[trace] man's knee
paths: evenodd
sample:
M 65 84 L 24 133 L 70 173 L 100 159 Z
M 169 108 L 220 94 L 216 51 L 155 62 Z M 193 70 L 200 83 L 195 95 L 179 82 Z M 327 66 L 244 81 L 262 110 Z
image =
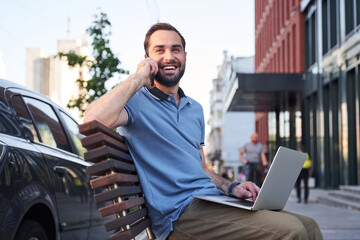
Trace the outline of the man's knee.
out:
M 287 239 L 297 240 L 301 240 L 308 239 L 307 231 L 306 230 L 304 226 L 300 223 L 297 224 L 292 226 L 289 230 L 289 234 Z
M 320 229 L 316 221 L 312 218 L 297 214 L 292 213 L 288 213 L 293 216 L 292 217 L 293 221 L 289 222 L 289 226 L 288 226 L 291 231 L 289 237 L 289 239 L 312 239 L 319 240 L 323 239 Z
M 269 226 L 273 233 L 278 235 L 278 237 L 274 237 L 271 239 L 289 239 L 293 240 L 308 239 L 307 230 L 302 221 L 298 217 L 293 215 L 286 212 L 269 212 L 272 216 L 271 220 L 267 219 L 269 220 Z

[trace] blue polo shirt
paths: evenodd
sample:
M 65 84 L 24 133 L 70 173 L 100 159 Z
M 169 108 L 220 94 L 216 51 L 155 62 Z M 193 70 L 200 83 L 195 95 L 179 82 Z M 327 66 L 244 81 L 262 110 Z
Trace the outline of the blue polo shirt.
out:
M 178 107 L 173 95 L 167 95 L 156 88 L 148 89 L 143 87 L 129 100 L 125 107 L 129 117 L 127 123 L 118 129 L 124 137 L 135 163 L 146 199 L 150 217 L 152 221 L 152 230 L 158 239 L 166 239 L 172 230 L 172 224 L 193 200 L 192 194 L 202 195 L 207 194 L 218 195 L 223 194 L 211 181 L 210 177 L 202 170 L 202 158 L 199 150 L 204 142 L 204 125 L 203 111 L 201 105 L 187 96 L 179 88 L 180 103 Z

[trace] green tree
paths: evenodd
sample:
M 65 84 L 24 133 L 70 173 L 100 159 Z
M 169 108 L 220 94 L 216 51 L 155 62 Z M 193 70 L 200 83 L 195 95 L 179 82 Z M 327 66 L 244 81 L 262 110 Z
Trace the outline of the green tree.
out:
M 93 57 L 92 59 L 88 56 L 83 56 L 77 55 L 73 50 L 68 53 L 64 53 L 60 52 L 57 57 L 61 58 L 65 57 L 69 67 L 79 67 L 79 77 L 76 81 L 79 88 L 79 96 L 71 99 L 66 107 L 71 108 L 78 108 L 80 113 L 80 117 L 83 117 L 85 110 L 89 103 L 101 96 L 107 92 L 105 85 L 106 81 L 112 78 L 116 74 L 127 74 L 129 72 L 119 67 L 121 63 L 117 56 L 112 51 L 110 48 L 110 43 L 109 38 L 111 35 L 111 24 L 106 14 L 102 12 L 95 14 L 93 24 L 86 30 L 91 39 L 92 53 Z M 91 80 L 84 80 L 82 75 L 84 67 L 90 68 Z

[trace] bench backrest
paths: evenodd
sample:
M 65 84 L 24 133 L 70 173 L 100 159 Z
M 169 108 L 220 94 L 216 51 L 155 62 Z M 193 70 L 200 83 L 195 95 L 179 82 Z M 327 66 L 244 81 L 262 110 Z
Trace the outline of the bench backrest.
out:
M 134 163 L 122 136 L 107 127 L 96 121 L 92 121 L 87 123 L 79 125 L 79 132 L 87 137 L 82 138 L 82 144 L 88 151 L 84 154 L 85 161 L 95 163 L 91 166 L 87 167 L 87 174 L 93 177 L 90 183 L 93 190 L 100 190 L 100 193 L 94 194 L 95 203 L 108 203 L 107 206 L 98 209 L 102 218 L 112 215 L 115 218 L 104 223 L 106 231 L 118 230 L 108 238 L 112 240 L 119 239 L 132 239 L 145 229 L 150 239 L 153 239 L 150 229 L 150 221 L 145 203 L 145 199 L 141 187 Z

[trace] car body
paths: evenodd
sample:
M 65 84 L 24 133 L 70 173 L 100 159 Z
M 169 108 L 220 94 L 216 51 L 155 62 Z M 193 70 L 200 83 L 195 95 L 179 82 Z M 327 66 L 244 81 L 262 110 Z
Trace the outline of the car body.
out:
M 93 193 L 89 185 L 89 178 L 86 174 L 86 168 L 90 163 L 85 162 L 82 156 L 85 150 L 81 145 L 76 121 L 61 108 L 47 98 L 26 88 L 9 81 L 0 79 L 0 239 L 105 239 L 109 234 L 105 232 L 104 226 L 93 199 Z

